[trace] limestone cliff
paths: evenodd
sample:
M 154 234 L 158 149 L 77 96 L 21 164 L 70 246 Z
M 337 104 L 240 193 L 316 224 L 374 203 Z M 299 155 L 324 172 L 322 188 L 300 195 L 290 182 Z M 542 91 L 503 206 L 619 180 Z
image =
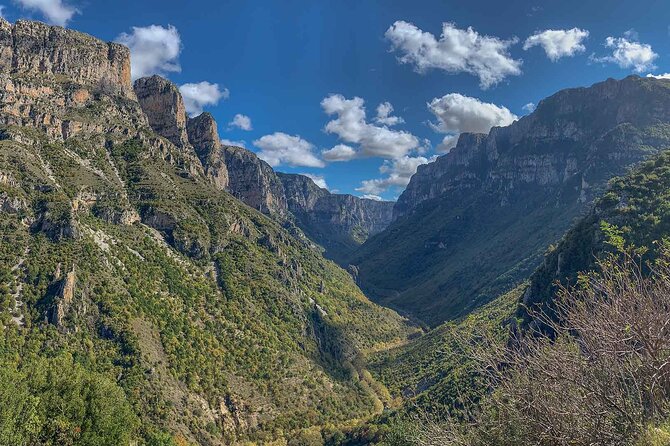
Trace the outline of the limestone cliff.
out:
M 287 205 L 283 187 L 271 166 L 251 152 L 243 148 L 225 145 L 222 149 L 229 176 L 229 182 L 228 189 L 231 194 L 253 208 L 267 214 L 273 214 L 281 217 L 287 214 Z
M 0 72 L 17 76 L 22 74 L 48 76 L 58 83 L 58 76 L 64 76 L 71 81 L 110 93 L 117 93 L 132 99 L 134 97 L 131 82 L 129 49 L 116 43 L 106 43 L 82 33 L 37 22 L 20 20 L 13 25 L 0 18 Z
M 186 127 L 187 119 L 182 97 L 176 85 L 160 76 L 155 75 L 150 77 L 142 78 L 135 81 L 134 88 L 138 100 L 148 119 L 151 126 L 154 131 L 179 147 L 183 147 L 189 144 Z
M 205 171 L 208 177 L 212 179 L 217 188 L 223 190 L 227 190 L 229 185 L 229 176 L 219 136 L 216 122 L 210 113 L 205 112 L 198 116 L 187 121 L 187 133 L 189 141 L 194 148 L 197 155 L 205 167 Z

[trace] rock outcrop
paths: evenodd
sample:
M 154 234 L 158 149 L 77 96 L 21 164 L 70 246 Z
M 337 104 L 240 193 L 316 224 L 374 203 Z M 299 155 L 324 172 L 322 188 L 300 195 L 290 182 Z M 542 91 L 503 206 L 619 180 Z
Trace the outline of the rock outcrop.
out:
M 189 141 L 204 166 L 207 176 L 211 179 L 218 189 L 224 190 L 228 189 L 229 183 L 229 177 L 221 142 L 218 133 L 217 125 L 213 117 L 210 113 L 205 112 L 198 116 L 187 121 L 187 133 Z
M 222 150 L 229 175 L 229 182 L 228 191 L 234 196 L 253 208 L 267 214 L 273 214 L 279 216 L 285 216 L 287 212 L 287 204 L 283 186 L 271 166 L 251 152 L 241 147 L 229 146 L 224 146 Z
M 108 93 L 120 94 L 132 99 L 134 96 L 131 84 L 130 55 L 128 48 L 115 43 L 106 43 L 80 32 L 47 25 L 39 22 L 19 20 L 13 25 L 0 18 L 0 74 L 28 74 L 52 77 L 54 81 L 59 82 L 58 76 L 66 76 L 68 81 L 90 86 L 94 90 L 102 90 Z
M 55 274 L 53 287 L 56 289 L 56 293 L 53 297 L 53 302 L 47 317 L 49 322 L 60 328 L 64 326 L 65 319 L 74 299 L 76 280 L 75 266 L 73 265 L 71 270 L 62 279 L 60 271 L 60 263 Z
M 176 85 L 160 76 L 154 76 L 137 79 L 134 84 L 134 91 L 141 106 L 149 121 L 151 128 L 158 134 L 171 142 L 178 147 L 186 147 L 189 143 L 187 132 L 187 118 L 183 99 Z
M 623 173 L 643 159 L 670 147 L 670 81 L 632 76 L 621 80 L 608 80 L 590 87 L 564 90 L 540 102 L 536 111 L 507 127 L 494 127 L 488 135 L 463 134 L 452 151 L 429 164 L 420 166 L 395 206 L 395 222 L 379 236 L 368 242 L 350 259 L 358 267 L 360 284 L 381 302 L 412 313 L 432 324 L 466 313 L 510 289 L 533 271 L 541 259 L 543 251 L 566 231 L 573 219 L 584 213 L 592 201 L 604 190 L 609 179 Z

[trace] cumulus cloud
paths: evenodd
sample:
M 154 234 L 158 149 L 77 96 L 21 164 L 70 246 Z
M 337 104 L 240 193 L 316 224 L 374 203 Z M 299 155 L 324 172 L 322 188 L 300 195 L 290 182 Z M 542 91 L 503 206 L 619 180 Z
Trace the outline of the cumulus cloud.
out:
M 536 108 L 536 104 L 532 102 L 528 102 L 530 103 L 525 104 L 522 108 L 523 111 L 529 114 L 530 113 L 532 113 Z
M 442 23 L 442 33 L 439 40 L 431 33 L 423 31 L 411 23 L 403 21 L 397 21 L 385 32 L 385 37 L 391 42 L 392 50 L 400 53 L 398 60 L 402 63 L 413 65 L 417 72 L 423 73 L 430 69 L 439 69 L 452 74 L 463 72 L 478 76 L 481 88 L 488 88 L 500 82 L 508 76 L 521 74 L 521 60 L 512 59 L 508 49 L 519 41 L 515 38 L 505 40 L 495 37 L 481 35 L 471 27 L 464 29 L 459 29 L 452 23 Z
M 314 155 L 313 151 L 314 147 L 312 144 L 298 136 L 289 135 L 282 132 L 276 132 L 270 135 L 266 135 L 253 142 L 254 146 L 259 148 L 258 156 L 272 166 L 277 166 L 283 164 L 294 166 L 317 167 L 324 167 L 325 163 Z
M 67 26 L 68 23 L 74 15 L 80 12 L 77 8 L 66 3 L 61 0 L 14 0 L 16 4 L 28 10 L 39 12 L 45 19 L 50 24 L 61 26 Z
M 404 119 L 400 117 L 390 115 L 394 109 L 392 105 L 388 102 L 383 102 L 376 108 L 377 114 L 375 122 L 379 124 L 391 126 L 399 124 L 404 123 Z
M 435 157 L 428 158 L 420 156 L 414 157 L 405 156 L 391 161 L 387 159 L 379 169 L 381 173 L 386 175 L 385 177 L 376 179 L 364 180 L 356 190 L 365 194 L 375 195 L 379 195 L 392 187 L 405 187 L 409 182 L 412 176 L 416 171 L 419 165 L 425 164 L 434 161 Z
M 351 160 L 357 156 L 356 151 L 351 147 L 347 145 L 343 144 L 339 144 L 328 150 L 322 151 L 322 157 L 327 161 L 336 162 L 347 161 Z
M 650 74 L 652 73 L 648 74 L 645 76 L 649 78 L 664 79 L 670 79 L 670 73 L 656 74 Z
M 527 50 L 535 46 L 541 46 L 550 60 L 555 61 L 563 57 L 570 57 L 586 50 L 583 42 L 589 35 L 589 31 L 577 28 L 565 30 L 545 30 L 534 34 L 527 38 L 522 49 Z
M 451 93 L 439 98 L 435 98 L 427 104 L 429 111 L 435 115 L 438 121 L 430 124 L 435 131 L 448 134 L 437 147 L 438 152 L 447 152 L 456 146 L 459 134 L 464 132 L 483 133 L 488 133 L 493 126 L 507 126 L 519 118 L 505 107 L 483 102 L 478 99 L 455 93 Z
M 463 132 L 486 133 L 494 126 L 507 126 L 519 118 L 505 107 L 483 102 L 478 99 L 455 93 L 451 93 L 439 98 L 435 98 L 427 105 L 429 110 L 439 120 L 431 125 L 435 130 L 444 133 L 459 133 Z
M 347 99 L 339 94 L 333 94 L 322 100 L 321 105 L 327 115 L 336 115 L 336 118 L 328 122 L 325 127 L 325 131 L 336 135 L 345 142 L 359 145 L 357 156 L 369 157 L 398 158 L 405 156 L 411 151 L 418 148 L 420 144 L 419 139 L 409 132 L 393 130 L 383 125 L 377 125 L 367 122 L 363 99 L 358 97 Z
M 637 33 L 630 31 L 625 33 L 625 37 L 607 37 L 605 47 L 612 49 L 612 55 L 601 57 L 591 56 L 592 61 L 603 63 L 615 63 L 620 67 L 626 69 L 631 68 L 638 73 L 655 68 L 654 61 L 658 58 L 658 54 L 653 51 L 651 45 L 641 43 L 637 41 Z
M 453 149 L 457 144 L 459 138 L 459 134 L 451 134 L 444 137 L 441 143 L 436 147 L 436 151 L 442 153 L 447 153 Z
M 324 189 L 328 189 L 328 185 L 327 184 L 324 176 L 320 175 L 313 174 L 307 173 L 302 173 L 300 174 L 309 178 L 319 187 Z
M 251 120 L 248 116 L 241 114 L 236 114 L 231 122 L 229 122 L 229 126 L 238 128 L 245 131 L 250 131 L 253 129 Z
M 178 59 L 182 47 L 181 38 L 177 29 L 171 25 L 166 26 L 152 25 L 145 27 L 133 27 L 131 33 L 122 33 L 114 40 L 129 47 L 131 52 L 131 74 L 133 79 L 139 78 L 155 74 L 164 74 L 172 72 L 180 72 L 181 68 Z
M 226 89 L 221 89 L 218 84 L 214 84 L 204 81 L 197 83 L 188 83 L 184 84 L 179 87 L 184 103 L 186 111 L 190 116 L 196 116 L 202 113 L 204 107 L 217 105 L 221 99 L 227 99 L 229 96 L 229 91 Z
M 221 139 L 221 144 L 225 146 L 232 146 L 246 148 L 246 141 L 242 140 Z

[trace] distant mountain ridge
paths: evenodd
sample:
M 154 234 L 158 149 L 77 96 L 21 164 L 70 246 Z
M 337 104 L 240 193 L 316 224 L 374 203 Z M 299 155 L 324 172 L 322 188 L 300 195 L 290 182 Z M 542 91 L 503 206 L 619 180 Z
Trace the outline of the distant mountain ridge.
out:
M 414 315 L 432 325 L 465 314 L 511 288 L 535 268 L 547 246 L 563 234 L 574 218 L 585 212 L 594 198 L 603 191 L 610 178 L 625 173 L 630 166 L 670 146 L 670 81 L 632 76 L 621 80 L 610 79 L 590 87 L 564 90 L 542 101 L 534 112 L 507 127 L 494 127 L 488 135 L 462 134 L 455 149 L 431 163 L 420 166 L 394 207 L 395 221 L 385 231 L 370 239 L 348 259 L 358 268 L 360 284 L 376 301 Z
M 227 191 L 248 205 L 268 215 L 294 222 L 314 241 L 325 249 L 325 256 L 340 260 L 371 235 L 380 232 L 391 222 L 393 202 L 378 201 L 340 194 L 333 194 L 319 187 L 309 178 L 303 175 L 279 173 L 249 150 L 239 147 L 223 145 L 220 141 L 215 120 L 212 115 L 206 112 L 192 118 L 187 118 L 182 98 L 177 87 L 169 81 L 157 75 L 135 81 L 134 88 L 140 103 L 154 131 L 180 147 L 192 147 L 200 160 L 207 175 L 219 189 Z

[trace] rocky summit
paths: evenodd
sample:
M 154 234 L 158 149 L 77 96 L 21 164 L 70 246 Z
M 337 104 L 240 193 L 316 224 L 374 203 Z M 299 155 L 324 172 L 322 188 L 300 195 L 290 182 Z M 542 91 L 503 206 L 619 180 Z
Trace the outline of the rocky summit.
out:
M 420 166 L 394 207 L 395 221 L 385 231 L 369 240 L 348 259 L 357 268 L 359 284 L 377 301 L 411 314 L 432 325 L 462 315 L 487 302 L 525 278 L 538 265 L 547 246 L 559 239 L 576 217 L 587 211 L 594 198 L 601 194 L 610 178 L 625 173 L 633 164 L 670 147 L 670 81 L 633 76 L 620 80 L 611 79 L 588 88 L 564 90 L 540 102 L 535 111 L 507 127 L 494 127 L 489 134 L 462 134 L 455 148 L 432 163 Z

